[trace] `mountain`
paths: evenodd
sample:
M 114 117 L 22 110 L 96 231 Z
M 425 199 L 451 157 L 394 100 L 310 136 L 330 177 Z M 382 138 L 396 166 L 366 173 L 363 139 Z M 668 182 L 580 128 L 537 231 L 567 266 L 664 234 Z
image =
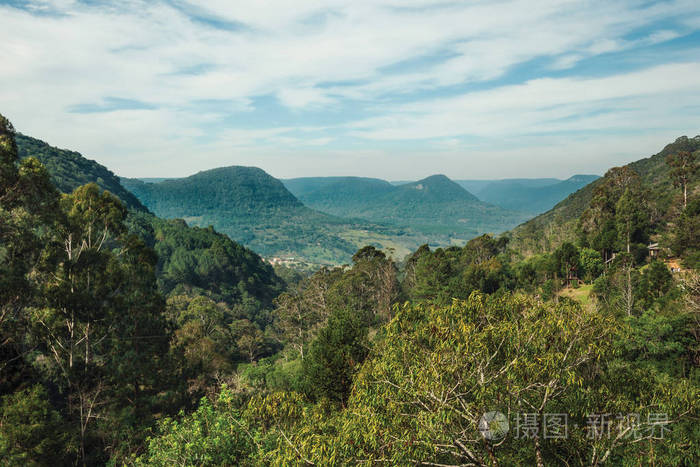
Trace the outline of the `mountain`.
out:
M 570 194 L 597 179 L 598 175 L 575 175 L 566 180 L 543 184 L 531 183 L 521 179 L 509 179 L 492 182 L 484 187 L 476 193 L 480 200 L 505 208 L 533 214 L 537 214 L 547 211 Z M 539 181 L 554 180 L 556 179 L 533 179 Z
M 87 183 L 94 182 L 101 188 L 110 192 L 119 198 L 129 208 L 141 211 L 147 211 L 142 203 L 131 193 L 122 186 L 118 177 L 104 166 L 92 160 L 87 159 L 77 152 L 69 150 L 56 148 L 43 141 L 17 133 L 16 138 L 19 158 L 35 157 L 46 167 L 50 174 L 53 182 L 59 190 L 65 193 L 70 193 L 76 188 Z
M 309 205 L 323 203 L 329 198 L 333 203 L 352 202 L 360 197 L 366 199 L 389 191 L 394 187 L 388 182 L 382 179 L 358 177 L 303 177 L 300 178 L 281 180 L 287 189 L 297 197 Z
M 233 215 L 245 217 L 261 214 L 272 214 L 276 210 L 291 210 L 304 207 L 281 183 L 260 169 L 252 167 L 234 167 L 221 168 L 200 172 L 187 178 L 166 180 L 154 183 L 149 183 L 132 179 L 124 179 L 123 184 L 151 209 L 161 217 L 174 217 L 191 218 L 210 215 L 212 210 L 229 213 Z
M 562 181 L 562 180 L 554 178 L 515 178 L 511 179 L 491 180 L 455 180 L 455 182 L 478 197 L 482 190 L 492 184 L 505 183 L 514 183 L 526 187 L 541 187 L 549 185 L 553 185 Z
M 550 210 L 516 227 L 510 232 L 512 248 L 527 256 L 533 254 L 554 249 L 566 241 L 574 241 L 576 237 L 576 225 L 581 215 L 589 205 L 597 187 L 607 180 L 608 174 L 584 186 L 557 204 Z M 662 215 L 668 213 L 674 200 L 678 195 L 679 191 L 673 187 L 669 168 L 665 161 L 667 156 L 681 151 L 700 152 L 700 136 L 689 138 L 683 135 L 664 147 L 659 153 L 626 165 L 639 175 L 642 183 L 649 192 L 649 197 L 652 203 L 651 210 Z M 697 173 L 692 185 L 696 187 L 698 180 Z
M 150 209 L 159 216 L 167 218 L 182 218 L 193 225 L 206 226 L 210 225 L 263 255 L 293 257 L 319 263 L 334 263 L 348 261 L 359 245 L 342 237 L 356 228 L 382 230 L 377 226 L 371 226 L 366 222 L 359 224 L 310 209 L 289 192 L 282 183 L 259 168 L 233 166 L 204 171 L 185 178 L 149 183 L 133 179 L 124 179 L 125 185 Z
M 525 219 L 525 215 L 487 204 L 444 175 L 434 175 L 421 180 L 398 185 L 383 180 L 353 177 L 335 177 L 285 180 L 285 185 L 303 202 L 310 207 L 337 216 L 362 219 L 405 227 L 425 234 L 450 236 L 450 238 L 438 237 L 440 242 L 451 243 L 451 239 L 464 240 L 485 232 L 499 232 Z
M 265 308 L 271 306 L 272 300 L 283 288 L 282 281 L 258 255 L 211 229 L 190 228 L 182 221 L 166 221 L 153 216 L 137 198 L 121 184 L 120 179 L 105 167 L 84 157 L 78 152 L 56 148 L 40 140 L 17 133 L 16 138 L 20 158 L 35 157 L 45 165 L 60 192 L 70 193 L 79 186 L 89 183 L 94 183 L 121 199 L 131 210 L 128 220 L 129 230 L 138 235 L 157 252 L 159 259 L 157 272 L 159 288 L 166 296 L 193 292 L 210 296 L 216 300 L 239 306 Z

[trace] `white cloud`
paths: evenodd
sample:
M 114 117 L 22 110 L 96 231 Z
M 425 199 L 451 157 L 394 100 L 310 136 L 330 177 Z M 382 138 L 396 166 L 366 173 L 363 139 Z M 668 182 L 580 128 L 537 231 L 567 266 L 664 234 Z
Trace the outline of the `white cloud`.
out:
M 391 150 L 374 150 L 372 141 L 390 139 L 445 138 L 441 147 L 458 147 L 455 136 L 469 134 L 492 137 L 502 132 L 525 134 L 536 131 L 599 130 L 608 126 L 627 129 L 652 124 L 667 128 L 682 121 L 672 110 L 695 100 L 698 71 L 694 63 L 672 65 L 606 78 L 543 79 L 450 98 L 424 101 L 419 92 L 492 80 L 503 76 L 518 65 L 539 59 L 551 60 L 553 69 L 571 69 L 584 58 L 668 41 L 697 27 L 698 9 L 696 1 L 676 0 L 655 4 L 632 0 L 617 2 L 534 1 L 526 0 L 455 2 L 420 0 L 286 0 L 179 2 L 179 9 L 166 2 L 128 1 L 108 7 L 58 0 L 32 2 L 30 12 L 0 5 L 0 108 L 22 131 L 92 155 L 119 173 L 156 175 L 158 169 L 185 172 L 227 159 L 233 147 L 241 157 L 261 160 L 262 155 L 288 151 L 288 145 L 329 151 L 336 138 L 319 127 L 306 138 L 299 138 L 300 127 L 312 126 L 305 119 L 305 112 L 335 111 L 339 105 L 355 101 L 378 116 L 351 125 L 354 134 L 371 141 L 360 150 L 368 154 L 382 154 L 389 167 Z M 278 123 L 274 112 L 253 131 L 227 122 L 232 115 L 239 121 L 254 110 L 256 96 L 273 96 L 296 115 L 296 124 Z M 147 102 L 154 109 L 82 114 L 69 111 L 77 106 L 103 103 L 107 97 Z M 657 21 L 679 17 L 685 30 L 652 27 Z M 599 113 L 602 102 L 624 100 L 624 108 L 608 114 Z M 644 28 L 651 32 L 639 39 L 629 40 L 627 35 Z M 278 159 L 292 170 L 305 164 Z M 442 61 L 429 59 L 437 54 L 447 58 Z M 638 121 L 654 108 L 659 112 Z

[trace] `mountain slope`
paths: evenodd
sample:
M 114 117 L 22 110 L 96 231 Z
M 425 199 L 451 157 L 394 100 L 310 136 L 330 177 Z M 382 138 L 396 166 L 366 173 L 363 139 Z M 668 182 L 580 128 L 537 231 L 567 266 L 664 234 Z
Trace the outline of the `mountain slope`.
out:
M 477 196 L 483 201 L 505 208 L 528 213 L 537 214 L 547 211 L 570 194 L 597 179 L 598 175 L 575 175 L 566 180 L 542 186 L 529 186 L 522 181 L 516 180 L 502 180 L 491 183 L 478 192 Z
M 210 229 L 191 228 L 181 221 L 165 221 L 152 215 L 139 200 L 121 184 L 121 180 L 105 167 L 84 157 L 79 152 L 58 149 L 40 140 L 17 134 L 17 140 L 20 157 L 37 157 L 46 167 L 60 192 L 69 193 L 82 184 L 94 183 L 118 197 L 131 209 L 127 223 L 131 232 L 136 234 L 157 252 L 159 258 L 157 272 L 159 290 L 167 296 L 188 293 L 202 294 L 246 310 L 251 316 L 262 308 L 271 307 L 273 298 L 283 290 L 283 282 L 265 262 L 254 252 L 234 242 L 225 236 Z
M 380 179 L 360 177 L 304 177 L 300 178 L 281 180 L 287 189 L 298 198 L 306 203 L 322 203 L 329 199 L 332 203 L 353 202 L 358 198 L 369 198 L 392 190 L 393 186 L 388 182 Z
M 226 167 L 201 172 L 186 178 L 150 183 L 132 179 L 124 179 L 123 184 L 158 215 L 164 217 L 193 217 L 205 215 L 213 210 L 234 213 L 239 216 L 252 216 L 262 211 L 266 213 L 276 209 L 292 209 L 304 206 L 281 183 L 260 169 L 252 167 Z
M 419 181 L 395 185 L 382 180 L 353 177 L 336 177 L 286 180 L 285 184 L 298 194 L 300 200 L 312 208 L 334 215 L 349 218 L 365 219 L 374 222 L 383 222 L 412 229 L 426 234 L 439 236 L 433 238 L 449 244 L 451 240 L 439 235 L 447 235 L 464 240 L 485 232 L 498 232 L 511 227 L 526 218 L 527 216 L 487 204 L 444 175 L 435 175 Z
M 258 168 L 233 166 L 205 171 L 186 178 L 151 183 L 125 178 L 124 183 L 143 203 L 159 216 L 169 218 L 183 218 L 189 223 L 201 226 L 213 225 L 217 229 L 265 256 L 298 256 L 311 262 L 335 262 L 348 260 L 357 249 L 355 244 L 341 238 L 340 233 L 353 227 L 352 223 L 311 209 L 305 206 L 288 191 L 281 182 Z
M 48 170 L 51 175 L 53 182 L 60 191 L 70 193 L 76 188 L 87 183 L 94 182 L 101 188 L 110 192 L 119 198 L 129 208 L 142 211 L 147 210 L 138 199 L 121 185 L 119 177 L 97 162 L 87 159 L 77 152 L 54 147 L 40 140 L 20 134 L 16 134 L 19 158 L 36 157 Z
M 573 193 L 546 212 L 516 227 L 510 232 L 512 248 L 527 256 L 533 254 L 554 249 L 566 241 L 574 241 L 576 237 L 576 225 L 580 216 L 589 205 L 595 190 L 606 178 L 602 177 Z M 638 173 L 644 186 L 649 190 L 654 209 L 660 213 L 667 213 L 674 198 L 678 196 L 678 190 L 674 189 L 669 170 L 665 160 L 667 155 L 683 151 L 695 152 L 700 150 L 700 135 L 690 138 L 683 136 L 665 146 L 659 153 L 626 165 Z M 697 186 L 698 175 L 692 185 Z

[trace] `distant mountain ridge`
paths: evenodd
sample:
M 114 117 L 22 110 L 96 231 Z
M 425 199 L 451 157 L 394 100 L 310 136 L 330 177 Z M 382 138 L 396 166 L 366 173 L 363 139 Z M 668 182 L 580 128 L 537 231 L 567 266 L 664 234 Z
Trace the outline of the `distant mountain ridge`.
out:
M 516 211 L 530 215 L 536 215 L 546 211 L 570 194 L 598 178 L 598 175 L 575 175 L 565 180 L 554 178 L 514 178 L 490 180 L 468 179 L 454 180 L 454 182 L 477 197 L 481 201 L 506 209 Z M 408 181 L 392 181 L 391 185 L 400 186 L 412 183 Z
M 305 204 L 326 213 L 342 217 L 364 219 L 375 222 L 384 222 L 413 229 L 428 234 L 445 234 L 467 239 L 485 232 L 499 232 L 523 220 L 526 216 L 485 203 L 444 175 L 434 175 L 421 180 L 397 185 L 382 180 L 356 177 L 323 177 L 283 180 L 286 186 Z
M 512 182 L 527 187 L 538 187 L 550 185 L 553 185 L 562 181 L 562 180 L 555 178 L 510 178 L 506 179 L 484 180 L 453 180 L 478 197 L 481 190 L 494 183 L 505 183 Z
M 156 183 L 148 183 L 134 179 L 124 179 L 125 186 L 156 214 L 166 218 L 183 218 L 189 223 L 201 226 L 213 225 L 217 229 L 265 256 L 300 256 L 320 262 L 347 259 L 355 252 L 356 246 L 334 234 L 346 221 L 313 210 L 305 206 L 278 180 L 256 167 L 231 166 L 203 171 L 185 178 L 166 180 Z
M 505 180 L 489 184 L 477 193 L 479 199 L 505 208 L 533 214 L 538 214 L 551 208 L 570 194 L 599 178 L 597 175 L 575 175 L 566 180 L 540 186 L 528 186 L 522 181 L 512 180 Z

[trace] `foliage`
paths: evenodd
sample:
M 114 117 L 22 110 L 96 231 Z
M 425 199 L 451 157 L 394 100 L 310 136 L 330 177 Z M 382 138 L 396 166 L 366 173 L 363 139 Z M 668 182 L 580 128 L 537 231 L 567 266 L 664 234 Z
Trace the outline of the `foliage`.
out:
M 40 140 L 19 134 L 16 136 L 19 159 L 25 159 L 31 157 L 36 158 L 50 173 L 53 184 L 63 193 L 70 193 L 80 186 L 90 183 L 95 183 L 103 190 L 108 191 L 121 200 L 128 208 L 146 212 L 146 209 L 133 194 L 126 190 L 120 183 L 120 179 L 105 167 L 94 161 L 84 158 L 80 153 L 54 147 Z
M 668 165 L 671 169 L 670 174 L 675 186 L 680 187 L 683 193 L 683 207 L 687 207 L 687 189 L 689 184 L 700 167 L 697 162 L 695 153 L 688 151 L 680 151 L 677 153 L 668 155 L 666 160 Z
M 182 220 L 161 220 L 147 213 L 131 212 L 101 185 L 90 183 L 60 197 L 43 165 L 33 157 L 18 161 L 12 126 L 0 116 L 0 463 L 20 464 L 255 465 L 351 465 L 362 463 L 449 465 L 697 465 L 700 460 L 698 420 L 700 344 L 700 286 L 696 271 L 671 272 L 664 261 L 667 245 L 690 266 L 698 251 L 695 179 L 688 181 L 689 203 L 681 210 L 678 192 L 658 195 L 673 184 L 667 167 L 650 177 L 669 154 L 692 150 L 697 140 L 680 139 L 659 156 L 611 171 L 575 196 L 556 212 L 580 212 L 543 236 L 546 250 L 527 256 L 515 234 L 515 252 L 505 236 L 481 235 L 460 246 L 434 249 L 424 244 L 399 265 L 374 244 L 346 254 L 352 265 L 321 269 L 306 278 L 285 273 L 285 283 L 257 255 L 210 228 L 191 228 Z M 255 188 L 270 181 L 260 171 L 239 169 L 205 174 L 166 189 L 192 197 L 201 188 L 233 213 L 255 205 Z M 455 188 L 439 177 L 409 186 L 395 201 L 441 199 Z M 546 436 L 546 414 L 568 414 L 568 432 L 561 438 Z M 260 200 L 286 209 L 297 205 L 278 184 Z M 499 410 L 512 424 L 488 422 L 504 439 L 485 436 L 483 413 Z M 610 416 L 609 436 L 592 436 L 591 415 Z M 224 199 L 230 176 L 250 181 L 232 200 Z M 647 240 L 662 243 L 661 260 L 648 259 Z M 594 282 L 575 290 L 561 287 L 578 284 L 578 279 Z M 528 435 L 523 436 L 523 416 L 531 422 Z M 252 220 L 251 210 L 239 222 Z
M 361 317 L 357 315 L 355 311 L 350 309 L 340 309 L 330 315 L 327 325 L 321 330 L 311 346 L 308 357 L 303 361 L 303 373 L 307 387 L 306 391 L 315 398 L 326 398 L 334 402 L 345 403 L 348 397 L 354 374 L 368 354 L 367 335 L 367 328 Z
M 160 436 L 149 438 L 147 447 L 148 453 L 134 460 L 134 465 L 155 466 L 192 465 L 254 465 L 249 458 L 255 441 L 240 420 L 240 414 L 234 407 L 232 393 L 224 387 L 214 405 L 207 398 L 203 398 L 197 410 L 185 419 L 180 421 L 168 418 L 159 423 Z M 184 418 L 184 412 L 179 415 Z
M 166 221 L 147 214 L 131 213 L 129 217 L 130 230 L 146 238 L 158 256 L 158 288 L 167 296 L 184 295 L 205 295 L 216 301 L 223 301 L 236 310 L 237 314 L 263 324 L 266 318 L 260 311 L 270 307 L 274 298 L 280 293 L 284 286 L 282 281 L 274 272 L 271 266 L 264 263 L 258 255 L 211 228 L 188 227 L 182 220 Z
M 700 266 L 700 199 L 692 199 L 683 210 L 677 220 L 675 234 L 673 237 L 671 246 L 674 253 L 683 258 L 688 267 L 698 269 Z
M 45 388 L 39 384 L 3 397 L 0 407 L 0 459 L 8 465 L 28 465 L 37 466 L 68 461 L 60 454 L 74 449 L 59 413 L 51 405 Z
M 597 239 L 598 243 L 589 245 L 600 251 L 611 249 L 611 240 L 617 238 L 612 224 L 604 225 L 609 218 L 603 215 L 608 208 L 597 203 L 596 199 L 602 191 L 607 191 L 609 195 L 604 196 L 614 205 L 625 190 L 619 190 L 630 177 L 619 175 L 636 173 L 642 186 L 647 190 L 646 197 L 650 204 L 646 207 L 650 222 L 654 228 L 663 229 L 664 221 L 672 220 L 676 212 L 675 206 L 684 204 L 676 202 L 679 193 L 673 189 L 672 169 L 667 163 L 667 157 L 685 151 L 693 154 L 700 150 L 700 136 L 690 138 L 683 136 L 665 147 L 659 153 L 608 172 L 606 176 L 593 182 L 566 198 L 549 211 L 513 229 L 511 247 L 526 256 L 553 250 L 566 241 L 575 241 L 581 229 L 585 232 L 595 231 L 603 234 Z M 689 195 L 698 184 L 698 174 L 696 170 L 688 182 Z M 616 187 L 614 196 L 607 185 Z M 583 213 L 588 210 L 589 214 L 582 218 Z M 597 223 L 592 223 L 592 219 L 598 219 Z M 593 242 L 590 236 L 586 242 Z M 596 216 L 590 217 L 594 212 Z

